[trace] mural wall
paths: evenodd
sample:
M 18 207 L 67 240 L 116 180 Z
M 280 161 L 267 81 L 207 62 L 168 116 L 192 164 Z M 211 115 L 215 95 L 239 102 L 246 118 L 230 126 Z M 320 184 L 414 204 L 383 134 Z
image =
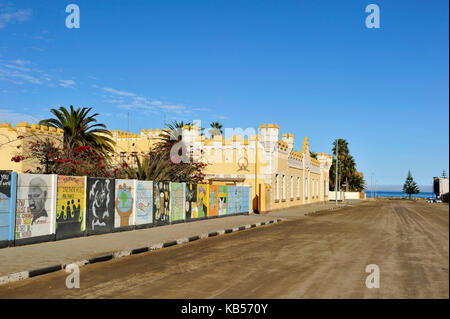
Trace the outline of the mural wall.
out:
M 85 209 L 86 177 L 66 176 L 58 176 L 57 181 L 57 192 L 56 215 L 56 239 L 60 239 L 78 236 L 81 236 L 85 230 L 86 218 Z
M 197 184 L 197 199 L 198 217 L 196 218 L 204 218 L 208 216 L 209 212 L 209 185 L 207 184 Z
M 209 185 L 209 211 L 207 216 L 218 216 L 218 186 L 216 185 Z
M 227 186 L 227 215 L 237 214 L 236 213 L 236 186 Z
M 227 213 L 227 187 L 229 186 L 223 185 L 219 185 L 218 188 L 218 213 L 221 217 L 221 215 L 226 215 Z
M 114 226 L 115 202 L 115 179 L 91 178 L 87 178 L 87 187 L 86 191 L 87 201 L 86 228 L 88 234 L 97 234 L 111 232 Z
M 21 239 L 34 238 L 39 241 L 41 236 L 47 237 L 55 233 L 56 187 L 57 175 L 25 174 L 18 174 L 17 197 L 16 205 L 15 236 L 16 241 Z M 42 238 L 44 241 L 49 239 Z
M 0 247 L 4 247 L 9 245 L 9 241 L 13 240 L 13 229 L 15 225 L 15 204 L 16 184 L 17 174 L 8 172 L 0 171 Z
M 163 225 L 179 221 L 249 212 L 250 204 L 250 188 L 246 186 L 238 186 L 142 181 L 119 179 L 111 179 L 31 174 L 19 174 L 0 171 L 0 247 L 5 247 L 15 240 L 15 244 L 24 244 L 54 239 L 63 239 L 77 236 L 107 233 L 117 228 L 145 225 Z
M 170 185 L 170 222 L 176 221 L 180 221 L 185 219 L 185 204 L 186 200 L 185 196 L 186 184 L 184 183 L 179 183 L 171 182 Z
M 135 197 L 135 180 L 117 179 L 115 182 L 115 213 L 114 228 L 120 228 L 134 225 L 135 223 L 134 205 Z
M 154 224 L 159 225 L 169 224 L 170 209 L 169 211 L 170 199 L 170 182 L 155 182 L 153 186 L 153 191 L 154 195 L 153 200 L 153 210 L 154 218 L 153 216 Z
M 135 225 L 142 225 L 149 224 L 153 223 L 153 181 L 136 181 L 136 189 L 135 212 Z
M 198 218 L 197 197 L 197 184 L 186 184 L 185 196 L 186 200 L 185 207 L 185 215 L 187 220 L 192 219 Z

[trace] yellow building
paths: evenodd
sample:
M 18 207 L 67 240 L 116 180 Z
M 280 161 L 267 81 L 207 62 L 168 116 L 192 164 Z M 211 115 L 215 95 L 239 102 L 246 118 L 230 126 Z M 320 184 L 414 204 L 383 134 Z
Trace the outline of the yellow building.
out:
M 48 139 L 57 145 L 61 145 L 63 141 L 63 130 L 36 124 L 31 125 L 26 122 L 19 123 L 14 127 L 9 123 L 0 123 L 0 170 L 9 170 L 19 172 L 25 172 L 29 169 L 34 168 L 38 165 L 36 161 L 30 160 L 16 162 L 11 160 L 13 157 L 24 154 L 28 148 L 31 141 L 44 141 Z
M 228 185 L 244 185 L 251 186 L 253 199 L 253 209 L 262 212 L 322 201 L 328 201 L 329 183 L 329 171 L 332 161 L 332 157 L 324 153 L 317 154 L 317 159 L 311 157 L 308 139 L 304 139 L 301 151 L 294 150 L 294 134 L 282 134 L 281 140 L 278 124 L 264 124 L 259 127 L 258 134 L 244 138 L 240 135 L 232 135 L 230 139 L 224 139 L 222 135 L 216 135 L 211 140 L 201 135 L 197 127 L 183 127 L 181 134 L 187 150 L 194 160 L 208 164 L 205 170 L 206 178 L 211 184 Z M 161 136 L 162 130 L 141 130 L 141 134 L 130 134 L 117 130 L 113 132 L 113 138 L 116 143 L 116 153 L 120 154 L 121 160 L 130 161 L 134 160 L 131 154 L 139 155 L 146 152 L 157 140 Z
M 229 185 L 244 185 L 251 186 L 253 203 L 253 210 L 262 212 L 322 201 L 328 201 L 329 185 L 329 171 L 332 161 L 332 157 L 324 153 L 317 154 L 317 159 L 311 157 L 308 139 L 304 138 L 301 151 L 295 151 L 294 146 L 294 134 L 282 134 L 281 140 L 279 126 L 275 124 L 264 124 L 259 127 L 258 134 L 251 135 L 245 138 L 241 135 L 233 135 L 228 139 L 224 139 L 222 135 L 217 135 L 210 139 L 200 134 L 200 130 L 196 126 L 185 127 L 181 130 L 182 138 L 190 159 L 208 164 L 205 169 L 206 179 L 210 184 Z M 0 170 L 12 170 L 18 172 L 24 172 L 37 164 L 32 161 L 15 162 L 10 159 L 19 153 L 24 146 L 32 140 L 48 138 L 57 142 L 62 142 L 63 134 L 62 130 L 36 124 L 20 123 L 13 127 L 9 123 L 0 125 Z M 118 130 L 112 131 L 116 146 L 115 154 L 119 156 L 119 161 L 133 162 L 134 158 L 131 154 L 140 155 L 146 153 L 150 147 L 156 143 L 161 136 L 162 131 L 158 129 L 154 130 L 141 130 L 141 134 L 131 134 Z

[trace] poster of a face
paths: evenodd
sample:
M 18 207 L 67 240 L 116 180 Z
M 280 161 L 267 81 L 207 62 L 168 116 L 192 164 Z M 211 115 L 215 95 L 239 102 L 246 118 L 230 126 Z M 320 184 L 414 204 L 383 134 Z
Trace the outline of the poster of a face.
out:
M 227 213 L 227 186 L 225 185 L 219 185 L 218 188 L 218 211 L 219 215 L 226 215 Z
M 65 176 L 58 176 L 57 190 L 56 219 L 56 239 L 64 238 L 67 237 L 80 236 L 85 229 L 85 194 L 86 190 L 85 186 L 85 177 Z
M 160 225 L 167 224 L 169 221 L 169 205 L 170 195 L 169 182 L 154 182 L 153 188 L 154 194 L 153 200 L 154 222 L 155 224 Z
M 153 221 L 153 181 L 136 181 L 136 201 L 135 208 L 136 220 L 135 224 L 138 225 L 151 224 Z
M 55 201 L 55 186 L 56 175 L 26 174 L 19 174 L 18 179 L 16 213 L 16 222 L 15 239 L 20 239 L 48 235 L 52 234 L 54 230 L 52 222 L 53 211 L 52 201 Z
M 114 203 L 115 197 L 114 199 L 115 179 L 89 178 L 87 180 L 87 209 L 86 228 L 89 233 L 103 233 L 112 231 L 114 224 L 114 216 L 115 210 Z
M 209 206 L 209 185 L 207 184 L 198 184 L 197 187 L 197 202 L 198 214 L 198 218 L 203 218 L 208 216 Z
M 209 185 L 209 211 L 207 216 L 218 216 L 218 186 L 216 185 Z
M 227 215 L 235 214 L 236 212 L 236 186 L 227 186 Z
M 135 180 L 117 179 L 115 187 L 115 228 L 130 226 L 134 224 L 134 208 L 135 186 Z
M 197 184 L 186 184 L 186 202 L 185 207 L 186 215 L 186 219 L 189 219 L 198 218 L 197 197 Z
M 170 186 L 170 221 L 179 221 L 185 219 L 185 189 L 186 187 L 184 183 L 172 183 L 171 181 Z
M 4 172 L 0 171 L 0 241 L 8 240 L 9 224 L 9 215 L 11 191 L 11 174 L 8 172 Z

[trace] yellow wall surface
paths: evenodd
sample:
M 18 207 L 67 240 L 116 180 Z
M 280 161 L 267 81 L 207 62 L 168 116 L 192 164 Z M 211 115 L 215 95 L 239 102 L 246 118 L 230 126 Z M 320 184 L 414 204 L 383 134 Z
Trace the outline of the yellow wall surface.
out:
M 11 170 L 21 173 L 25 172 L 29 169 L 34 169 L 38 164 L 35 160 L 27 159 L 23 161 L 17 162 L 12 161 L 11 158 L 20 155 L 27 155 L 27 151 L 29 148 L 30 142 L 37 141 L 44 141 L 47 139 L 55 143 L 55 145 L 61 145 L 63 138 L 63 130 L 35 124 L 31 125 L 28 123 L 19 123 L 14 127 L 9 123 L 0 123 L 0 170 Z

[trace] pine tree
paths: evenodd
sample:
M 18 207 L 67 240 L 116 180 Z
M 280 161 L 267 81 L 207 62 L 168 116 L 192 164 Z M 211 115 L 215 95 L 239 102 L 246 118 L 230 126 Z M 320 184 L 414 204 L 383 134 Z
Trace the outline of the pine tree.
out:
M 442 177 L 445 178 L 447 178 L 447 175 L 445 169 L 444 169 L 442 173 Z
M 409 199 L 411 199 L 411 195 L 420 193 L 420 190 L 415 181 L 414 181 L 410 171 L 408 171 L 408 175 L 406 179 L 405 183 L 403 186 L 403 192 L 409 195 Z

